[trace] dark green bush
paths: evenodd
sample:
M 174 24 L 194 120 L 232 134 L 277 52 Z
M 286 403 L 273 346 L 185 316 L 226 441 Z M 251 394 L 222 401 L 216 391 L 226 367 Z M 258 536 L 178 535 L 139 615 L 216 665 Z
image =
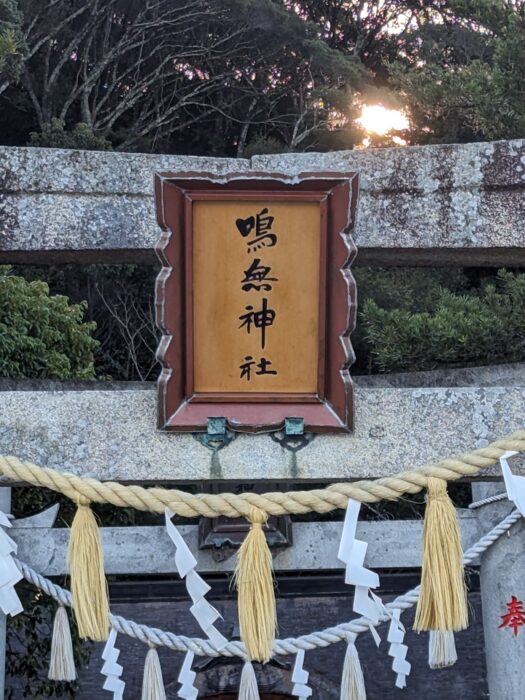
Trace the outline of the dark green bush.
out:
M 525 360 L 525 274 L 515 274 L 501 270 L 493 281 L 483 283 L 480 288 L 464 292 L 447 290 L 435 279 L 427 289 L 434 288 L 426 297 L 413 293 L 413 300 L 399 298 L 394 307 L 382 306 L 375 297 L 365 300 L 361 315 L 365 339 L 369 346 L 373 368 L 383 372 L 427 370 L 443 367 L 490 364 Z M 398 289 L 401 298 L 404 291 Z
M 11 273 L 8 267 L 0 266 L 0 376 L 13 378 L 90 379 L 95 377 L 93 354 L 99 343 L 90 336 L 96 324 L 83 322 L 86 303 L 71 305 L 66 296 L 50 296 L 48 284 L 40 281 L 29 282 Z M 52 619 L 57 604 L 26 584 L 20 584 L 18 591 L 24 604 L 24 612 L 7 622 L 7 667 L 10 683 L 5 697 L 74 697 L 78 691 L 78 683 L 55 683 L 46 679 L 50 651 Z M 18 515 L 26 515 L 42 508 L 47 500 L 57 501 L 56 495 L 50 497 L 42 490 L 20 488 L 13 491 L 13 511 Z M 82 643 L 77 636 L 76 627 L 72 626 L 75 656 L 78 665 L 86 664 L 91 652 L 91 645 Z
M 149 264 L 98 265 L 26 266 L 14 269 L 28 279 L 36 280 L 45 279 L 53 294 L 66 294 L 74 303 L 87 299 L 86 319 L 97 323 L 93 336 L 99 343 L 94 354 L 95 369 L 98 377 L 129 381 L 155 380 L 159 371 L 155 355 L 159 337 L 155 321 L 154 296 L 155 279 L 158 272 L 158 265 Z
M 356 355 L 356 362 L 351 371 L 355 374 L 378 372 L 378 364 L 374 352 L 374 345 L 369 335 L 368 314 L 362 313 L 369 301 L 373 301 L 379 309 L 388 311 L 401 310 L 407 312 L 417 312 L 432 311 L 444 289 L 463 294 L 469 288 L 469 282 L 461 269 L 451 268 L 387 268 L 389 269 L 355 267 L 353 271 L 356 279 L 358 291 L 358 311 L 357 325 L 352 337 L 352 342 Z
M 287 148 L 280 140 L 272 136 L 266 136 L 258 134 L 247 144 L 243 152 L 243 157 L 249 158 L 255 155 L 261 155 L 274 154 L 286 152 Z
M 46 378 L 63 380 L 74 379 L 94 379 L 93 353 L 99 343 L 90 336 L 96 323 L 84 323 L 85 303 L 71 305 L 66 296 L 50 296 L 48 284 L 40 281 L 27 282 L 24 278 L 11 274 L 9 268 L 0 266 L 0 377 L 23 378 Z
M 55 118 L 49 123 L 44 125 L 40 132 L 30 132 L 30 140 L 28 145 L 37 147 L 71 149 L 92 150 L 103 151 L 112 150 L 112 144 L 102 135 L 97 133 L 88 125 L 84 123 L 78 123 L 72 130 L 66 130 L 64 121 Z

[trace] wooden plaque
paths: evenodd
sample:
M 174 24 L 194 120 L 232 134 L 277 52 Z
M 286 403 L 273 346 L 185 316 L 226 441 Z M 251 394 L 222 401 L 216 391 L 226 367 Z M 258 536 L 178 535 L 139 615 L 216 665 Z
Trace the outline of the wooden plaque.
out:
M 159 428 L 184 432 L 206 430 L 208 418 L 225 418 L 231 429 L 247 431 L 279 430 L 287 418 L 303 418 L 306 431 L 349 431 L 352 427 L 352 384 L 348 370 L 354 358 L 349 337 L 355 323 L 355 283 L 349 268 L 356 251 L 350 235 L 355 217 L 358 181 L 354 173 L 303 174 L 293 178 L 282 175 L 250 172 L 218 177 L 202 173 L 158 174 L 155 185 L 158 221 L 163 232 L 156 250 L 163 266 L 156 283 L 156 320 L 163 334 L 157 356 L 163 368 L 159 380 Z

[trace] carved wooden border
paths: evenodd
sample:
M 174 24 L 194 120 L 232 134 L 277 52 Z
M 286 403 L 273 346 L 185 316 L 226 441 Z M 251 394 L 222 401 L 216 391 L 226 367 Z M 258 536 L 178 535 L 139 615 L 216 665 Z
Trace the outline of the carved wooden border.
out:
M 154 179 L 158 222 L 163 231 L 155 250 L 163 266 L 156 281 L 156 319 L 162 335 L 157 354 L 162 369 L 158 382 L 158 425 L 161 430 L 184 431 L 206 431 L 208 418 L 224 417 L 232 430 L 255 432 L 281 429 L 286 417 L 302 417 L 307 432 L 349 432 L 353 423 L 353 393 L 349 368 L 355 359 L 349 335 L 355 327 L 356 307 L 356 286 L 350 267 L 357 253 L 351 235 L 355 223 L 358 189 L 357 174 L 343 172 L 307 173 L 291 176 L 278 173 L 253 172 L 235 173 L 220 176 L 199 172 L 159 173 Z M 324 244 L 321 254 L 325 284 L 325 304 L 321 310 L 319 339 L 324 348 L 319 365 L 317 393 L 301 395 L 271 394 L 259 395 L 225 394 L 208 400 L 193 394 L 192 359 L 187 357 L 187 348 L 192 346 L 192 316 L 187 302 L 191 297 L 191 262 L 187 253 L 193 235 L 187 214 L 192 198 L 198 191 L 200 199 L 216 199 L 219 193 L 238 194 L 239 199 L 249 199 L 255 193 L 285 193 L 302 200 L 321 201 L 326 208 Z

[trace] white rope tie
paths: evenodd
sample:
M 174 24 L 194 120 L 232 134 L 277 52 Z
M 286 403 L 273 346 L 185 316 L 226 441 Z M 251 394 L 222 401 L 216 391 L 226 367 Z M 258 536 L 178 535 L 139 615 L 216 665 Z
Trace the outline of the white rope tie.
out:
M 476 509 L 486 505 L 507 499 L 508 497 L 507 492 L 495 495 L 470 503 L 468 507 L 470 509 Z

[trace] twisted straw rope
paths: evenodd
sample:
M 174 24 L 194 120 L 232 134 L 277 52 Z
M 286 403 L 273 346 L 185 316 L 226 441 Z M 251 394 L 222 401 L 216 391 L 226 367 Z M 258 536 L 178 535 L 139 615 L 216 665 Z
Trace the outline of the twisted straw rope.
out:
M 125 634 L 150 645 L 166 647 L 175 651 L 187 652 L 191 651 L 197 655 L 215 657 L 221 656 L 247 658 L 244 646 L 241 641 L 231 641 L 221 650 L 216 649 L 208 639 L 191 638 L 144 625 L 119 616 L 111 615 L 109 620 L 117 632 Z M 353 641 L 349 636 L 368 631 L 371 625 L 376 626 L 389 620 L 389 616 L 383 615 L 377 624 L 363 617 L 357 618 L 346 623 L 295 638 L 288 638 L 274 641 L 273 650 L 275 654 L 283 655 L 294 654 L 299 650 L 311 650 L 317 648 L 324 648 L 341 641 Z M 516 523 L 522 517 L 519 511 L 514 510 L 464 553 L 464 565 L 470 564 L 476 559 Z M 63 605 L 72 606 L 71 593 L 47 579 L 23 562 L 14 558 L 17 565 L 26 580 Z M 395 609 L 406 610 L 418 603 L 419 586 L 395 598 L 385 606 L 390 612 Z
M 310 512 L 326 513 L 338 508 L 345 509 L 349 498 L 366 504 L 383 500 L 396 500 L 404 494 L 415 494 L 426 487 L 428 477 L 434 477 L 449 481 L 478 474 L 481 470 L 496 464 L 505 451 L 525 452 L 525 430 L 518 430 L 511 435 L 500 439 L 484 447 L 455 458 L 443 459 L 435 463 L 422 466 L 417 470 L 401 472 L 394 476 L 381 478 L 371 481 L 364 480 L 351 483 L 336 483 L 325 488 L 307 491 L 273 492 L 262 494 L 251 493 L 191 494 L 176 489 L 146 488 L 135 485 L 128 486 L 115 482 L 104 482 L 38 466 L 11 456 L 0 456 L 0 472 L 9 480 L 23 482 L 57 491 L 77 502 L 80 495 L 95 503 L 107 503 L 121 507 L 132 507 L 139 510 L 162 514 L 167 506 L 175 513 L 184 517 L 216 517 L 220 515 L 231 517 L 248 517 L 252 507 L 256 507 L 270 515 L 303 514 Z

